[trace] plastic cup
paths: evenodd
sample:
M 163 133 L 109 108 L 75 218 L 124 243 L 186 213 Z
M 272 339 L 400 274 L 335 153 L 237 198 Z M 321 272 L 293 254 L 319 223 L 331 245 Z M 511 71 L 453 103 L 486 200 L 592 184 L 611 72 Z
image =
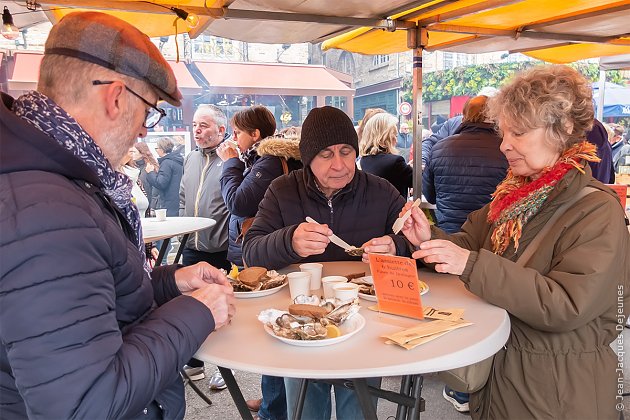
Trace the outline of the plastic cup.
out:
M 302 295 L 309 296 L 310 292 L 311 274 L 307 272 L 303 272 L 292 272 L 287 274 L 291 299 L 294 300 L 297 296 Z
M 340 284 L 338 283 L 333 286 L 334 297 L 340 301 L 344 302 L 356 299 L 358 296 L 359 289 L 359 285 L 354 283 L 350 283 Z
M 331 299 L 335 297 L 334 291 L 333 290 L 333 286 L 339 283 L 348 283 L 348 278 L 341 276 L 325 276 L 321 280 L 323 286 L 324 296 L 325 299 Z
M 156 209 L 155 212 L 155 217 L 157 221 L 165 221 L 166 219 L 166 209 Z
M 302 272 L 307 272 L 311 274 L 310 281 L 310 290 L 320 290 L 321 286 L 322 273 L 323 265 L 319 263 L 305 263 L 298 266 Z

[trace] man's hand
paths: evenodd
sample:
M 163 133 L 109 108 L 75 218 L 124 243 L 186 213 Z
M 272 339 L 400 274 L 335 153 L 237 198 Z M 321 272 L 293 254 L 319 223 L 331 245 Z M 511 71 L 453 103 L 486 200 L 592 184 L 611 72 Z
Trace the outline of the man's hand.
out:
M 393 240 L 390 236 L 383 236 L 376 238 L 372 239 L 363 244 L 362 248 L 365 250 L 362 256 L 362 262 L 369 263 L 368 253 L 396 255 L 396 248 L 395 244 Z
M 181 268 L 175 271 L 175 280 L 178 287 L 182 293 L 187 294 L 201 288 L 205 287 L 209 284 L 214 284 L 225 285 L 231 287 L 230 283 L 226 276 L 220 270 L 205 262 L 200 262 L 194 265 Z
M 435 271 L 443 273 L 448 273 L 456 275 L 461 275 L 465 267 L 469 257 L 470 251 L 460 247 L 449 241 L 445 240 L 430 240 L 420 244 L 420 249 L 412 254 L 412 257 L 416 259 L 420 258 L 427 263 L 435 263 Z
M 145 167 L 145 171 L 148 173 L 152 172 L 156 169 L 155 168 L 151 163 L 146 163 Z
M 223 161 L 227 160 L 234 157 L 238 158 L 239 155 L 237 150 L 233 147 L 231 143 L 227 141 L 220 144 L 216 151 L 219 158 Z
M 321 225 L 319 224 L 303 222 L 298 227 L 293 233 L 292 242 L 292 246 L 295 252 L 303 258 L 308 256 L 322 254 L 330 242 L 329 236 L 333 233 L 325 224 Z
M 430 223 L 422 211 L 422 210 L 417 207 L 413 207 L 411 210 L 411 215 L 405 222 L 401 231 L 414 246 L 418 246 L 422 243 L 431 239 Z M 407 202 L 401 211 L 400 216 L 402 216 L 414 203 Z
M 198 300 L 205 305 L 212 313 L 215 323 L 215 330 L 220 328 L 229 323 L 235 312 L 235 300 L 232 287 L 231 285 L 215 284 L 207 284 L 203 287 L 199 288 L 191 293 L 190 296 Z

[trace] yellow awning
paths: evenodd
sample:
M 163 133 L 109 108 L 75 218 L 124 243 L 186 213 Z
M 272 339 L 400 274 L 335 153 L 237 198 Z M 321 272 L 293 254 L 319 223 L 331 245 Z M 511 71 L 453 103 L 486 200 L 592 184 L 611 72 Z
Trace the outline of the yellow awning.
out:
M 205 13 L 205 8 L 222 7 L 224 2 L 217 0 L 206 0 L 204 5 L 204 0 L 186 0 L 175 2 L 161 2 L 157 4 L 149 2 L 141 2 L 130 0 L 103 1 L 99 0 L 53 0 L 47 4 L 63 7 L 58 9 L 52 9 L 46 12 L 50 21 L 54 23 L 60 20 L 63 16 L 76 11 L 94 10 L 115 16 L 132 24 L 150 37 L 166 36 L 188 32 L 193 38 L 204 32 L 214 19 Z M 170 9 L 172 7 L 180 8 L 185 11 L 195 13 L 199 18 L 199 23 L 194 27 L 190 27 L 184 20 L 177 18 L 176 14 Z
M 630 38 L 623 36 L 630 32 L 630 0 L 523 0 L 519 1 L 483 0 L 463 0 L 441 5 L 435 2 L 397 15 L 398 19 L 414 22 L 427 29 L 428 41 L 425 49 L 470 53 L 480 53 L 505 50 L 523 53 L 542 60 L 557 63 L 565 63 L 587 58 L 630 53 Z M 335 48 L 365 54 L 387 54 L 409 50 L 406 31 L 391 32 L 367 28 L 360 28 L 325 41 L 322 46 L 324 50 Z

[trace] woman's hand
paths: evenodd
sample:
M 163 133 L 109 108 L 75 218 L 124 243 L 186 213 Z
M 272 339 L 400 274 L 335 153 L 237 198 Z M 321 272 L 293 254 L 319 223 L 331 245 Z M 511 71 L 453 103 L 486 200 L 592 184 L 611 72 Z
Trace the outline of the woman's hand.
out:
M 413 245 L 417 247 L 422 243 L 431 239 L 431 235 L 430 224 L 428 220 L 421 209 L 417 207 L 413 207 L 411 210 L 411 215 L 405 222 L 401 230 L 404 235 L 411 243 Z M 401 216 L 414 204 L 411 202 L 407 202 L 401 211 L 400 216 Z
M 434 263 L 436 272 L 455 274 L 453 275 L 461 275 L 463 272 L 469 257 L 470 251 L 460 247 L 449 241 L 445 240 L 430 240 L 420 244 L 420 249 L 412 254 L 412 258 L 421 259 L 426 263 Z
M 383 254 L 396 255 L 396 248 L 395 244 L 393 240 L 390 236 L 381 236 L 383 237 L 374 238 L 366 242 L 362 246 L 364 252 L 362 256 L 362 261 L 365 263 L 369 263 L 368 254 L 372 253 L 377 254 Z
M 225 161 L 229 159 L 234 157 L 238 158 L 239 155 L 237 150 L 232 146 L 232 144 L 227 141 L 222 142 L 217 149 L 217 154 L 219 158 L 223 161 Z
M 293 250 L 300 256 L 304 258 L 313 255 L 318 255 L 323 253 L 330 242 L 329 236 L 333 234 L 326 224 L 321 225 L 313 223 L 304 222 L 299 225 L 293 234 L 292 241 Z
M 155 167 L 151 164 L 150 163 L 146 163 L 145 170 L 148 173 L 155 171 Z

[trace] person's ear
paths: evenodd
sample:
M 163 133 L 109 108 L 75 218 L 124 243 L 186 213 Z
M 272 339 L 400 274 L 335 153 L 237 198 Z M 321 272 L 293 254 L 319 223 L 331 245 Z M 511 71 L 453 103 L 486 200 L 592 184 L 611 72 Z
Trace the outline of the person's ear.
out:
M 226 131 L 226 127 L 224 126 L 219 126 L 218 128 L 219 134 L 224 135 Z
M 122 82 L 117 82 L 104 86 L 105 87 L 104 91 L 105 111 L 106 116 L 112 120 L 118 119 L 125 111 L 125 102 L 126 98 L 124 94 L 125 86 Z
M 261 136 L 260 131 L 259 129 L 255 129 L 255 130 L 250 133 L 250 134 L 253 138 L 255 142 L 259 140 L 260 140 Z

